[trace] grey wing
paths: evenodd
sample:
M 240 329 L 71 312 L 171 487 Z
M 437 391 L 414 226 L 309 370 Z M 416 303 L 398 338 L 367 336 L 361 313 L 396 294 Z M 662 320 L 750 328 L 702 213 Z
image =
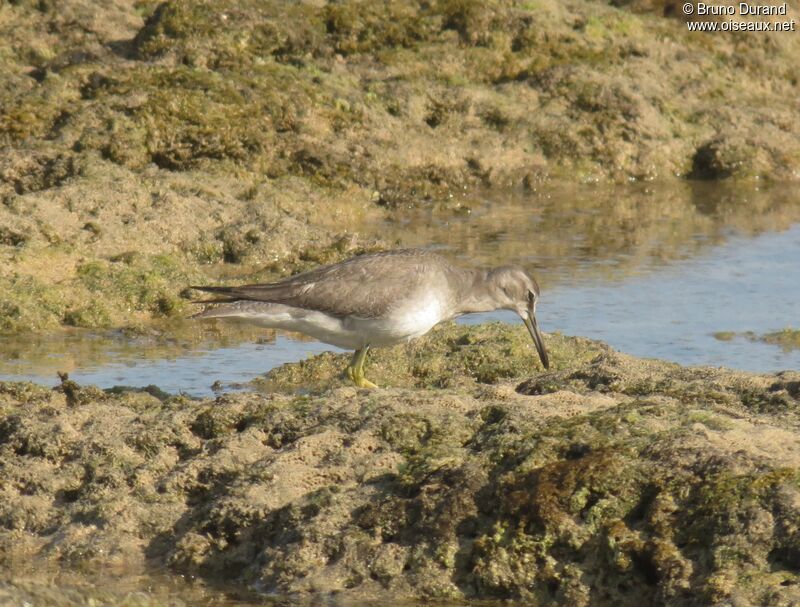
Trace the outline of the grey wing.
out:
M 238 287 L 201 287 L 201 289 L 222 294 L 230 298 L 243 299 L 283 304 L 322 311 L 337 316 L 353 315 L 364 318 L 372 318 L 383 314 L 394 307 L 399 299 L 418 290 L 444 260 L 435 254 L 419 250 L 402 250 L 357 257 L 338 264 L 316 269 L 275 283 L 259 285 L 245 285 Z

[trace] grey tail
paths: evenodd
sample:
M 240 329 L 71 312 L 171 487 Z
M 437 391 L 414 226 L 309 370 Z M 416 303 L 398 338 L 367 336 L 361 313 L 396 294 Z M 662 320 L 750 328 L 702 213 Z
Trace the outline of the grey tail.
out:
M 238 298 L 232 297 L 226 297 L 228 298 L 207 299 L 197 300 L 193 300 L 189 303 L 196 304 L 205 304 L 228 303 L 232 303 L 238 301 L 242 301 Z
M 210 299 L 194 300 L 190 303 L 199 304 L 230 303 L 241 300 L 241 297 L 237 297 L 232 288 L 220 286 L 191 286 L 188 288 L 211 293 L 217 293 L 224 296 L 216 299 Z
M 188 288 L 206 292 L 213 293 L 217 293 L 224 294 L 230 296 L 232 295 L 234 288 L 230 287 L 222 286 L 197 286 L 193 285 Z
M 206 318 L 238 317 L 242 315 L 241 311 L 236 304 L 242 300 L 214 300 L 206 303 L 223 304 L 210 307 L 188 317 L 191 319 Z M 194 303 L 204 303 L 202 302 L 191 302 Z
M 241 299 L 233 295 L 228 287 L 202 286 L 191 286 L 190 288 L 206 292 L 217 293 L 224 296 L 213 299 L 206 299 L 194 300 L 190 303 L 199 305 L 206 304 L 229 304 L 241 301 Z M 208 308 L 190 316 L 189 318 L 211 318 L 235 315 L 235 311 L 228 306 L 216 306 Z

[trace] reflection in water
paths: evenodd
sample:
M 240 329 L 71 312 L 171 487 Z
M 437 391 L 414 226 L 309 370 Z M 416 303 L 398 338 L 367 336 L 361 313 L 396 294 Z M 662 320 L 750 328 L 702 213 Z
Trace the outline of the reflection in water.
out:
M 60 332 L 0 337 L 4 355 L 0 363 L 0 373 L 27 373 L 33 376 L 49 376 L 46 383 L 56 380 L 55 370 L 71 373 L 78 370 L 102 366 L 113 360 L 117 364 L 132 364 L 143 359 L 165 360 L 199 356 L 205 349 L 233 347 L 245 341 L 257 341 L 267 343 L 274 341 L 276 333 L 234 323 L 223 326 L 214 324 L 186 321 L 151 327 L 143 330 L 127 329 L 112 331 L 89 331 L 81 329 L 66 329 Z
M 243 607 L 265 605 L 264 597 L 246 588 L 240 587 L 220 589 L 209 583 L 182 575 L 171 575 L 160 569 L 139 570 L 135 567 L 129 568 L 121 566 L 111 571 L 71 571 L 67 568 L 49 567 L 38 562 L 35 571 L 12 566 L 5 569 L 0 577 L 0 597 L 8 599 L 15 597 L 19 602 L 14 605 L 132 605 L 159 605 L 203 607 Z
M 335 348 L 294 335 L 292 337 L 234 322 L 199 322 L 185 321 L 143 334 L 130 335 L 125 332 L 96 332 L 76 330 L 44 335 L 0 337 L 0 347 L 6 355 L 0 361 L 0 380 L 24 379 L 45 385 L 59 384 L 57 372 L 68 371 L 72 380 L 105 388 L 120 386 L 144 387 L 152 384 L 169 393 L 185 393 L 192 396 L 208 396 L 219 390 L 237 389 L 267 370 L 284 363 L 299 361 L 311 355 Z
M 759 371 L 800 367 L 800 351 L 786 352 L 772 345 L 744 340 L 722 342 L 713 338 L 714 331 L 772 331 L 799 324 L 796 303 L 800 298 L 800 226 L 800 197 L 797 186 L 776 186 L 759 190 L 734 184 L 680 182 L 664 187 L 642 184 L 627 186 L 565 186 L 533 193 L 495 192 L 463 201 L 462 212 L 438 209 L 404 211 L 403 218 L 391 217 L 383 224 L 356 226 L 361 234 L 408 246 L 436 246 L 463 264 L 486 265 L 517 263 L 531 268 L 544 288 L 540 312 L 543 329 L 600 338 L 634 355 L 666 358 L 686 364 L 712 364 Z M 332 347 L 234 323 L 204 323 L 184 322 L 139 335 L 66 332 L 55 335 L 0 338 L 0 379 L 29 379 L 46 384 L 56 384 L 56 371 L 70 371 L 76 381 L 102 386 L 155 384 L 167 391 L 208 396 L 216 379 L 227 385 L 245 382 L 279 364 L 301 359 Z M 490 318 L 517 319 L 501 314 L 476 316 L 468 322 Z
M 800 275 L 800 223 L 785 232 L 765 234 L 755 238 L 734 237 L 725 245 L 688 260 L 661 267 L 657 271 L 611 283 L 600 280 L 585 281 L 574 287 L 563 285 L 546 293 L 539 307 L 540 321 L 545 331 L 556 329 L 566 334 L 577 334 L 606 341 L 617 349 L 636 356 L 667 359 L 690 365 L 723 366 L 754 371 L 768 372 L 800 368 L 800 349 L 785 349 L 778 345 L 743 339 L 720 341 L 714 333 L 753 331 L 760 334 L 799 323 Z M 489 315 L 474 315 L 467 322 L 478 322 L 488 319 Z M 502 318 L 513 323 L 515 316 L 511 314 Z
M 417 210 L 394 226 L 403 245 L 417 246 L 440 245 L 471 263 L 486 265 L 516 263 L 529 266 L 547 287 L 601 277 L 616 279 L 656 269 L 671 261 L 690 258 L 711 246 L 722 244 L 732 235 L 754 236 L 764 232 L 780 231 L 800 221 L 800 193 L 796 185 L 784 185 L 761 189 L 717 182 L 677 182 L 664 189 L 648 184 L 583 186 L 567 185 L 534 193 L 515 192 L 487 193 L 482 200 L 464 201 L 471 211 L 467 214 L 446 216 L 433 210 Z M 390 230 L 382 232 L 387 239 L 396 235 Z

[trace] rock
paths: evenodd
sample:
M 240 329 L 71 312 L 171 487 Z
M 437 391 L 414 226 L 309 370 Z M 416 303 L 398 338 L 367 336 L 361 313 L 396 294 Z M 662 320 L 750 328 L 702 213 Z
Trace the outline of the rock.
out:
M 6 568 L 51 561 L 83 570 L 122 562 L 130 569 L 160 562 L 178 573 L 282 596 L 366 599 L 503 599 L 564 604 L 746 604 L 768 595 L 780 604 L 792 601 L 800 581 L 798 515 L 800 504 L 800 421 L 797 394 L 775 387 L 795 385 L 799 374 L 761 375 L 635 359 L 583 338 L 551 337 L 554 365 L 549 373 L 534 372 L 531 352 L 510 350 L 512 372 L 486 385 L 470 371 L 476 342 L 488 353 L 514 337 L 500 326 L 445 327 L 436 340 L 446 342 L 450 387 L 410 387 L 419 381 L 399 369 L 414 364 L 416 352 L 390 351 L 394 366 L 375 361 L 389 387 L 373 392 L 321 387 L 310 395 L 293 395 L 292 385 L 328 367 L 327 355 L 279 373 L 293 379 L 284 393 L 223 395 L 212 401 L 161 400 L 142 392 L 88 395 L 67 408 L 64 394 L 16 384 L 0 384 L 0 457 L 0 553 Z

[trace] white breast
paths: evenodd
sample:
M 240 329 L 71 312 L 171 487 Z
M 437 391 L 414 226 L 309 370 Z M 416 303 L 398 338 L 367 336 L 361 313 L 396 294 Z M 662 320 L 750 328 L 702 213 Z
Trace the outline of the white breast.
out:
M 424 296 L 420 298 L 411 298 L 406 305 L 395 309 L 386 318 L 368 319 L 351 317 L 342 322 L 344 326 L 360 336 L 363 341 L 360 347 L 367 344 L 378 346 L 390 345 L 418 337 L 425 334 L 442 319 L 440 302 L 434 297 Z

